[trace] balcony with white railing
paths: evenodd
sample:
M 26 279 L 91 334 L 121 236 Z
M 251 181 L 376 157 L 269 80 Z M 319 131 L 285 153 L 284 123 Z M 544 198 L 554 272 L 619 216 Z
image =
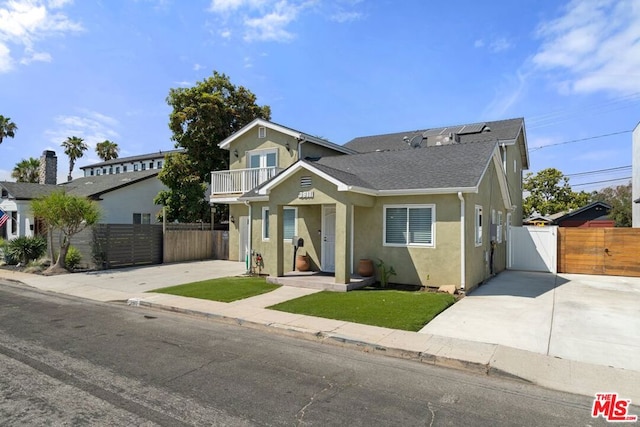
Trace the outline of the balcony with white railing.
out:
M 212 172 L 211 181 L 211 197 L 226 197 L 243 194 L 255 188 L 279 174 L 282 170 L 281 168 L 273 167 L 238 169 L 222 171 L 216 171 Z

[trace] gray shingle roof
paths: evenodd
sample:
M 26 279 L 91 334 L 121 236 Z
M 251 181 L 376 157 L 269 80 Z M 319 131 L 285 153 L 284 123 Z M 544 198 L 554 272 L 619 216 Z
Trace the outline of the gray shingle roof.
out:
M 352 155 L 326 157 L 311 163 L 322 171 L 347 184 L 375 190 L 420 190 L 476 187 L 496 147 L 496 143 L 466 143 L 417 148 L 411 148 L 394 151 L 375 152 Z
M 14 198 L 18 200 L 29 200 L 46 195 L 60 187 L 50 184 L 43 185 L 36 183 L 23 183 L 3 181 L 0 182 L 0 186 L 6 189 L 9 194 L 10 198 Z
M 378 150 L 401 150 L 410 148 L 404 138 L 406 136 L 410 142 L 415 137 L 415 142 L 419 142 L 423 134 L 432 136 L 441 134 L 444 135 L 450 132 L 459 133 L 460 143 L 506 140 L 514 140 L 518 135 L 518 133 L 524 124 L 524 119 L 520 118 L 510 119 L 490 122 L 469 124 L 400 132 L 388 134 L 359 137 L 347 142 L 344 146 L 361 153 L 372 152 Z M 485 131 L 488 127 L 491 131 Z M 464 133 L 466 132 L 476 132 L 474 133 Z
M 150 170 L 107 175 L 84 177 L 59 185 L 58 188 L 63 188 L 70 194 L 89 197 L 98 197 L 103 194 L 114 190 L 158 175 L 159 170 Z
M 142 161 L 146 160 L 155 159 L 159 157 L 163 157 L 168 154 L 178 153 L 186 151 L 184 149 L 176 149 L 174 150 L 160 151 L 152 153 L 126 157 L 122 157 L 103 162 L 96 163 L 85 166 L 79 168 L 83 170 L 89 168 L 99 167 L 118 164 Z
M 32 183 L 0 182 L 0 186 L 5 188 L 11 197 L 20 200 L 28 200 L 47 195 L 55 191 L 63 190 L 70 194 L 88 197 L 98 197 L 103 194 L 134 183 L 157 176 L 159 169 L 134 172 L 129 172 L 120 174 L 104 175 L 78 178 L 70 182 L 63 183 L 58 185 L 44 185 Z

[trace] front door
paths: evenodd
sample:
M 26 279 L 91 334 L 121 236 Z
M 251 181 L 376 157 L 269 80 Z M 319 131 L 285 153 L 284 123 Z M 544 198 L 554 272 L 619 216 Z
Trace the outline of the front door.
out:
M 322 225 L 322 256 L 321 265 L 322 271 L 329 272 L 335 272 L 335 239 L 336 209 L 334 205 L 330 205 L 328 206 L 323 206 Z

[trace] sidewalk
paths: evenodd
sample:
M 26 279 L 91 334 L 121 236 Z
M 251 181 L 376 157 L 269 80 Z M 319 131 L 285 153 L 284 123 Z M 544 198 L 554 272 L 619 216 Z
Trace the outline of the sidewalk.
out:
M 354 347 L 359 349 L 451 368 L 465 369 L 483 374 L 516 378 L 553 389 L 589 396 L 599 392 L 617 392 L 622 398 L 629 399 L 637 406 L 640 402 L 640 371 L 624 369 L 560 358 L 508 346 L 474 341 L 445 336 L 410 332 L 269 310 L 264 307 L 318 291 L 284 286 L 272 292 L 232 303 L 225 303 L 147 292 L 152 289 L 212 278 L 238 275 L 244 272 L 244 263 L 217 261 L 198 262 L 161 265 L 46 277 L 0 269 L 0 279 L 18 282 L 40 289 L 103 302 L 127 301 L 129 305 L 155 308 L 199 316 L 270 331 L 324 343 Z

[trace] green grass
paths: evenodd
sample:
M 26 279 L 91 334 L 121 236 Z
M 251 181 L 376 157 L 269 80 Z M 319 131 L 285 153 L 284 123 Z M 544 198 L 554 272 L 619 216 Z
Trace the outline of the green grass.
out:
M 438 314 L 454 303 L 454 296 L 445 293 L 409 292 L 389 290 L 360 290 L 343 293 L 325 291 L 277 304 L 267 308 L 286 312 L 346 321 L 409 331 L 418 331 Z
M 154 290 L 149 292 L 163 293 L 181 296 L 224 302 L 230 302 L 270 292 L 281 286 L 267 283 L 265 279 L 261 277 L 226 277 L 163 288 Z

